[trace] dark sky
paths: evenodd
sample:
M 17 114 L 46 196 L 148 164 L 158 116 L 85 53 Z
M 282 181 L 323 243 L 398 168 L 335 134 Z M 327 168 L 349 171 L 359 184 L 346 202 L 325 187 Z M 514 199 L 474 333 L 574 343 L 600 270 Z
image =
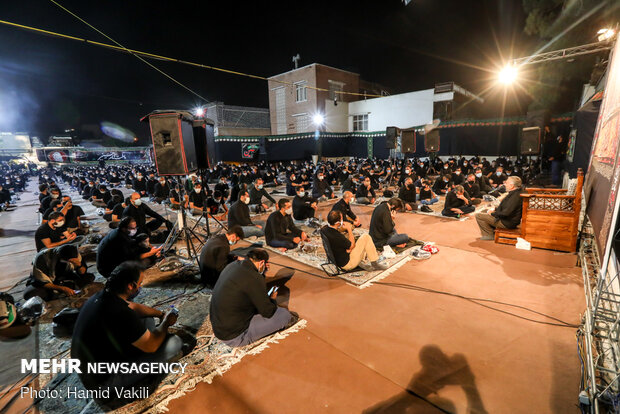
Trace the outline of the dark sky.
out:
M 299 52 L 302 66 L 316 62 L 360 73 L 363 79 L 384 84 L 396 93 L 431 88 L 438 82 L 455 81 L 470 90 L 480 93 L 490 85 L 492 75 L 486 71 L 508 54 L 512 45 L 519 45 L 513 56 L 521 56 L 534 50 L 534 42 L 523 34 L 524 17 L 520 0 L 414 0 L 406 7 L 400 0 L 320 1 L 171 1 L 111 0 L 102 1 L 58 0 L 61 4 L 127 47 L 259 75 L 270 76 L 292 69 L 291 57 Z M 132 56 L 72 41 L 44 36 L 0 25 L 0 130 L 25 131 L 45 136 L 72 127 L 109 121 L 130 129 L 142 138 L 147 136 L 147 129 L 139 124 L 138 118 L 154 109 L 171 108 L 191 108 L 201 100 L 183 89 Z M 207 99 L 235 105 L 268 107 L 266 82 L 159 61 L 150 61 Z M 47 0 L 22 0 L 2 3 L 0 19 L 103 42 L 109 41 Z M 527 100 L 509 99 L 507 115 L 524 113 Z M 500 116 L 498 100 L 491 95 L 485 109 L 489 116 Z

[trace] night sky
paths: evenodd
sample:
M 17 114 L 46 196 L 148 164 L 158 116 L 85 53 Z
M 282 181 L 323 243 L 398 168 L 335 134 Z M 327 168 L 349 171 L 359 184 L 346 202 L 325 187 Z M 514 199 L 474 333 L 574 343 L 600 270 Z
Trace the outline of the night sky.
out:
M 130 48 L 264 76 L 271 76 L 293 68 L 292 57 L 299 52 L 302 66 L 316 62 L 360 73 L 363 79 L 383 84 L 398 93 L 431 88 L 438 82 L 453 81 L 476 93 L 488 88 L 494 74 L 489 72 L 513 51 L 513 57 L 527 55 L 535 50 L 536 42 L 523 33 L 524 15 L 520 0 L 413 0 L 407 7 L 399 0 L 337 1 L 220 1 L 172 2 L 107 0 L 96 2 L 72 0 L 59 0 L 63 5 L 125 46 Z M 146 127 L 139 124 L 139 117 L 155 109 L 172 108 L 192 108 L 201 100 L 183 89 L 132 56 L 72 41 L 44 36 L 0 25 L 0 131 L 25 131 L 45 137 L 68 128 L 109 121 L 133 130 L 143 141 L 148 135 Z M 159 61 L 150 61 L 207 99 L 221 101 L 227 104 L 268 107 L 267 82 Z M 14 2 L 3 1 L 0 19 L 103 42 L 109 41 L 47 0 L 23 0 Z M 528 101 L 522 96 L 507 100 L 506 116 L 525 113 Z M 486 116 L 500 116 L 499 93 L 489 95 L 484 110 Z

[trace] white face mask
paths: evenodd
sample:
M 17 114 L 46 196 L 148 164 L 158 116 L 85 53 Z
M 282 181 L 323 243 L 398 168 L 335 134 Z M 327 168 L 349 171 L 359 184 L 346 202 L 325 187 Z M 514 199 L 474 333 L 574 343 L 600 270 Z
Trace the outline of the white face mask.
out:
M 294 212 L 293 211 L 292 207 L 289 207 L 289 208 L 285 210 L 285 214 L 290 215 Z
M 501 176 L 502 174 L 502 172 L 498 172 L 500 171 L 496 172 L 496 174 L 497 176 Z
M 249 197 L 245 197 L 245 201 L 244 199 L 243 201 L 246 205 L 250 203 L 250 201 Z
M 229 240 L 229 245 L 234 245 L 236 242 L 237 241 Z
M 475 176 L 479 178 L 482 176 L 482 173 L 476 173 Z
M 456 175 L 460 175 L 461 172 L 460 171 L 456 171 L 455 173 Z
M 299 192 L 298 195 L 299 197 L 303 197 L 305 196 L 305 192 L 303 191 Z
M 319 180 L 323 180 L 325 178 L 321 176 L 318 177 Z
M 65 221 L 63 220 L 61 221 L 57 221 L 54 225 L 54 227 L 58 228 L 62 227 L 65 223 Z
M 59 195 L 60 194 L 51 194 L 51 198 L 54 199 L 58 199 Z
M 130 237 L 132 237 L 136 235 L 137 233 L 137 229 L 133 229 L 129 230 L 129 233 L 128 233 Z
M 142 204 L 142 200 L 140 199 L 136 199 L 135 201 L 134 199 L 134 204 L 136 207 L 141 205 Z

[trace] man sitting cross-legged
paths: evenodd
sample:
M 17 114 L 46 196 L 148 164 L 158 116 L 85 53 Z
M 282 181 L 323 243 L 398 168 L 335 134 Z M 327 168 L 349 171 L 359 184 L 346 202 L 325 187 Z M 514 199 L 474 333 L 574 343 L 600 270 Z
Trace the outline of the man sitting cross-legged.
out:
M 383 270 L 388 269 L 386 265 L 378 263 L 378 254 L 372 239 L 369 234 L 364 234 L 356 241 L 352 232 L 353 227 L 351 223 L 344 221 L 342 213 L 337 210 L 332 210 L 328 215 L 328 225 L 323 227 L 321 230 L 322 235 L 328 240 L 330 249 L 334 257 L 337 266 L 346 271 L 356 268 L 364 259 L 368 259 L 371 263 L 372 268 L 364 270 Z M 341 232 L 346 231 L 346 236 Z
M 446 194 L 445 204 L 442 213 L 443 216 L 452 217 L 457 217 L 463 214 L 467 214 L 475 211 L 475 207 L 472 204 L 469 198 L 468 198 L 462 185 L 456 185 L 453 190 Z
M 360 204 L 373 204 L 376 199 L 376 195 L 374 190 L 371 185 L 371 181 L 370 177 L 365 177 L 361 185 L 357 189 L 355 196 L 356 198 L 356 202 Z
M 360 227 L 361 223 L 359 219 L 353 212 L 350 205 L 353 195 L 352 191 L 344 191 L 342 199 L 335 203 L 330 211 L 338 211 L 342 213 L 344 220 L 352 224 L 356 227 Z
M 520 195 L 521 191 L 522 181 L 518 176 L 509 176 L 504 183 L 505 187 L 508 194 L 501 202 L 497 208 L 490 210 L 486 213 L 480 213 L 476 214 L 476 219 L 482 235 L 481 240 L 494 240 L 494 233 L 496 228 L 505 229 L 514 229 L 519 225 L 522 215 L 522 201 Z
M 292 216 L 292 205 L 290 200 L 284 198 L 277 201 L 278 210 L 269 215 L 265 228 L 265 239 L 268 246 L 279 248 L 283 251 L 290 249 L 294 249 L 301 241 L 308 241 L 307 235 L 293 223 Z
M 398 234 L 395 228 L 394 218 L 398 210 L 404 210 L 402 201 L 395 196 L 388 201 L 382 203 L 374 209 L 371 218 L 369 232 L 376 247 L 380 248 L 386 245 L 400 247 L 405 247 L 410 237 L 406 234 Z

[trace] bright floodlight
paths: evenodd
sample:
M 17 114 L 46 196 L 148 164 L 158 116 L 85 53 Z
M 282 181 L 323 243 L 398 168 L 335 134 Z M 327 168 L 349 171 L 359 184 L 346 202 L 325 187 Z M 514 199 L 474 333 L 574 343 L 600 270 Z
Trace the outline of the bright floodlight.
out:
M 323 124 L 324 123 L 324 119 L 323 115 L 319 114 L 317 114 L 313 116 L 313 121 L 315 125 L 319 126 Z
M 603 41 L 607 40 L 611 38 L 615 35 L 615 33 L 614 29 L 608 28 L 604 28 L 602 29 L 601 29 L 597 32 L 599 41 Z
M 517 70 L 514 66 L 508 65 L 501 70 L 498 77 L 500 82 L 507 85 L 512 83 L 516 80 L 517 76 Z
M 205 112 L 204 108 L 200 107 L 199 107 L 194 110 L 194 112 L 195 116 L 200 117 L 204 116 Z

